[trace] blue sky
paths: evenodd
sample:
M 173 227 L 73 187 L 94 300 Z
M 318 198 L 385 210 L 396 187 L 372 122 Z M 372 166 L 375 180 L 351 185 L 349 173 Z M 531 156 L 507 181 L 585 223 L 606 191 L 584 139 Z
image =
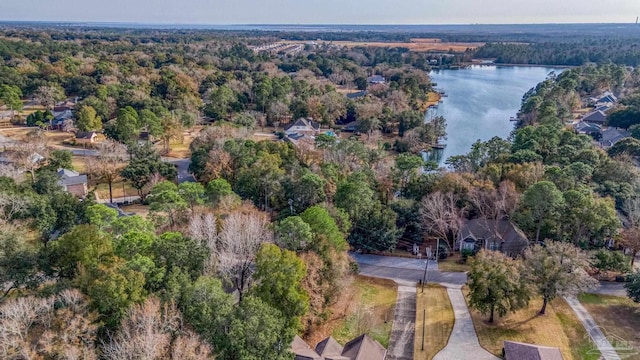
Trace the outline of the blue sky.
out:
M 417 24 L 519 23 L 633 22 L 640 13 L 640 0 L 337 0 L 36 0 L 0 0 L 0 20 L 25 21 L 79 21 L 189 24 Z

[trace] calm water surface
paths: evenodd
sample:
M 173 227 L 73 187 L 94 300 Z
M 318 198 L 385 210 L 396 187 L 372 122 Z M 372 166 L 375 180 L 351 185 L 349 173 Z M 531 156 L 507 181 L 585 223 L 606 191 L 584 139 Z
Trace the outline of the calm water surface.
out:
M 510 117 L 515 116 L 520 107 L 522 96 L 530 89 L 545 79 L 550 72 L 561 73 L 561 69 L 542 67 L 515 67 L 473 66 L 469 68 L 458 70 L 445 70 L 435 71 L 430 74 L 433 82 L 437 83 L 437 89 L 445 91 L 448 96 L 442 98 L 443 102 L 439 104 L 438 108 L 427 112 L 427 118 L 435 115 L 444 116 L 447 122 L 447 137 L 443 142 L 447 144 L 446 148 L 437 155 L 440 165 L 450 156 L 468 153 L 472 144 L 479 139 L 485 141 L 495 136 L 507 138 L 513 129 L 513 123 L 509 121 Z

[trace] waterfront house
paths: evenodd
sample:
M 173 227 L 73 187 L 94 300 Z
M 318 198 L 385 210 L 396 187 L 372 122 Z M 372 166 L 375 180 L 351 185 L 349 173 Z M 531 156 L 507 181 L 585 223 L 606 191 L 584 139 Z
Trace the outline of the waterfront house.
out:
M 366 334 L 364 334 L 346 343 L 344 347 L 339 344 L 333 337 L 329 337 L 323 340 L 316 345 L 315 349 L 312 349 L 306 342 L 296 335 L 291 345 L 291 350 L 294 354 L 294 360 L 384 360 L 386 356 L 387 350 L 379 343 Z
M 498 251 L 510 256 L 517 256 L 530 244 L 525 234 L 514 224 L 508 220 L 504 219 L 498 220 L 482 218 L 476 218 L 468 221 L 461 229 L 457 237 L 456 248 L 461 251 L 466 250 L 475 253 L 482 249 Z
M 88 189 L 87 184 L 88 182 L 87 175 L 80 175 L 79 173 L 72 170 L 62 168 L 57 170 L 58 180 L 58 184 L 66 191 L 80 198 L 84 198 L 88 193 Z

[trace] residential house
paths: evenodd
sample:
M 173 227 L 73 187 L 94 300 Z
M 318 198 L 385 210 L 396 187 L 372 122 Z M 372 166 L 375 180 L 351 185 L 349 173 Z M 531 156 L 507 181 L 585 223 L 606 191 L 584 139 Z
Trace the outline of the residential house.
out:
M 587 103 L 590 105 L 597 107 L 603 105 L 608 105 L 611 107 L 617 103 L 618 102 L 618 98 L 612 93 L 609 91 L 605 91 L 602 95 L 595 97 L 591 97 L 587 99 Z
M 610 103 L 608 104 L 613 104 L 617 103 L 618 99 L 614 94 L 609 91 L 605 91 L 607 92 L 604 92 L 602 96 L 601 96 L 597 99 L 596 104 L 605 104 Z
M 320 124 L 309 119 L 300 118 L 293 123 L 289 123 L 284 129 L 287 136 L 291 136 L 295 134 L 301 135 L 312 136 L 316 136 L 320 129 Z
M 602 148 L 607 148 L 611 147 L 620 141 L 631 136 L 631 134 L 625 130 L 613 127 L 608 128 L 600 132 L 599 143 Z
M 599 110 L 595 110 L 585 115 L 582 119 L 583 122 L 586 122 L 590 123 L 599 124 L 601 125 L 605 123 L 607 119 L 607 116 L 603 111 Z
M 58 180 L 59 178 L 58 184 L 64 188 L 64 190 L 80 198 L 84 198 L 88 193 L 88 188 L 87 184 L 88 182 L 87 175 L 80 175 L 79 173 L 72 170 L 62 168 L 57 170 Z
M 62 130 L 64 126 L 66 121 L 71 120 L 71 122 L 74 118 L 74 115 L 72 110 L 68 109 L 61 111 L 55 111 L 52 113 L 54 117 L 51 123 L 51 128 L 54 129 Z
M 387 81 L 386 80 L 383 76 L 379 75 L 374 75 L 369 77 L 368 76 L 367 82 L 371 84 L 383 84 Z
M 600 136 L 602 129 L 602 127 L 596 124 L 584 122 L 585 121 L 581 121 L 574 125 L 574 128 L 576 132 L 576 133 L 589 135 L 595 138 Z
M 384 360 L 386 356 L 387 351 L 383 346 L 366 334 L 364 334 L 350 341 L 343 347 L 337 341 L 331 337 L 325 339 L 318 343 L 313 350 L 306 342 L 296 335 L 291 345 L 291 350 L 295 356 L 295 360 Z
M 467 250 L 474 252 L 484 249 L 499 251 L 510 256 L 517 256 L 530 244 L 525 234 L 514 224 L 508 220 L 504 219 L 498 220 L 482 218 L 478 218 L 469 221 L 462 227 L 458 235 L 456 246 L 460 251 Z
M 98 133 L 94 132 L 84 132 L 78 131 L 76 134 L 75 138 L 75 142 L 79 144 L 92 144 L 97 142 Z
M 554 347 L 549 347 L 523 343 L 510 341 L 504 341 L 504 360 L 563 360 L 563 357 L 559 349 Z

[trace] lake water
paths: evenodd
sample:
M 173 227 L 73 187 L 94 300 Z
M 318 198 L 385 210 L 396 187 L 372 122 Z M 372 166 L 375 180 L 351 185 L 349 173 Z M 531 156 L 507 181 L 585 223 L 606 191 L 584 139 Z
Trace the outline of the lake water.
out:
M 448 157 L 468 153 L 473 143 L 478 139 L 485 141 L 495 136 L 507 138 L 513 129 L 514 123 L 509 121 L 510 117 L 514 117 L 519 110 L 524 93 L 545 79 L 549 73 L 553 71 L 560 73 L 562 69 L 547 67 L 515 67 L 474 66 L 459 70 L 445 70 L 435 71 L 430 74 L 433 83 L 437 83 L 436 88 L 445 92 L 448 97 L 444 97 L 438 107 L 427 112 L 427 118 L 436 115 L 445 117 L 447 124 L 447 138 L 441 141 L 447 145 L 445 149 L 439 151 L 434 159 L 442 165 Z

